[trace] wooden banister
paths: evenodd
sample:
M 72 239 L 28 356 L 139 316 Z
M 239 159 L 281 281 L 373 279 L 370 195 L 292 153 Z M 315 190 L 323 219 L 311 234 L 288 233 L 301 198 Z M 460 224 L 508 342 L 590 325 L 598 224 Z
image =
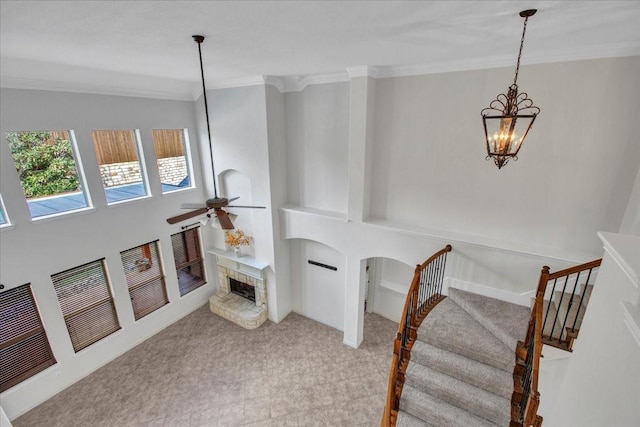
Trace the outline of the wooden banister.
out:
M 538 386 L 540 361 L 543 345 L 550 343 L 545 334 L 545 324 L 551 311 L 551 300 L 547 304 L 547 310 L 544 309 L 548 283 L 553 282 L 551 293 L 553 297 L 558 279 L 565 279 L 561 290 L 562 294 L 566 291 L 570 276 L 576 275 L 573 290 L 568 298 L 572 303 L 582 273 L 587 272 L 586 286 L 594 270 L 600 266 L 602 259 L 592 261 L 552 273 L 547 265 L 542 268 L 525 341 L 518 344 L 516 351 L 516 366 L 514 370 L 514 391 L 512 395 L 512 418 L 510 427 L 541 427 L 543 419 L 537 413 L 540 400 L 540 395 Z M 562 322 L 562 328 L 566 327 L 569 310 Z M 568 339 L 569 347 L 555 346 L 570 350 L 570 345 L 575 335 Z M 556 325 L 554 318 L 551 330 L 551 339 Z M 579 303 L 582 304 L 585 290 L 583 289 Z M 580 312 L 580 306 L 575 314 L 576 318 Z M 557 342 L 561 341 L 562 333 L 561 331 Z
M 400 398 L 404 381 L 404 376 L 410 357 L 410 351 L 417 336 L 417 331 L 422 321 L 429 311 L 443 299 L 442 288 L 446 263 L 446 254 L 452 250 L 451 244 L 447 246 L 434 254 L 421 264 L 416 265 L 414 275 L 405 302 L 400 320 L 397 334 L 394 343 L 394 351 L 390 368 L 386 401 L 380 427 L 394 427 L 396 422 Z

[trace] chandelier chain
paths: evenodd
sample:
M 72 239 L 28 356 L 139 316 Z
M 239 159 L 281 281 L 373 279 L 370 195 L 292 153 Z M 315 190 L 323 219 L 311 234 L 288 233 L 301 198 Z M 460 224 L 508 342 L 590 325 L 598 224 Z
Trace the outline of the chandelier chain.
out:
M 520 63 L 523 47 L 525 36 L 526 31 L 527 23 L 529 16 L 526 16 L 524 22 L 522 36 L 518 54 L 516 67 L 514 81 L 513 85 L 516 85 L 517 80 L 518 76 Z

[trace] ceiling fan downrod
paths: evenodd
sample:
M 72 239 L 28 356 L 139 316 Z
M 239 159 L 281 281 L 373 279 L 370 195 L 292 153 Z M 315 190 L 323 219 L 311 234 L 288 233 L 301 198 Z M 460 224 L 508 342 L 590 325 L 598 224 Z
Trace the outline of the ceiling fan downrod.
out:
M 214 165 L 212 143 L 209 116 L 207 98 L 207 94 L 206 90 L 204 73 L 202 56 L 201 45 L 204 41 L 205 37 L 201 35 L 192 35 L 193 39 L 198 45 L 199 58 L 202 83 L 205 112 L 207 129 L 208 141 L 210 156 L 214 189 L 214 199 L 218 199 L 217 185 Z

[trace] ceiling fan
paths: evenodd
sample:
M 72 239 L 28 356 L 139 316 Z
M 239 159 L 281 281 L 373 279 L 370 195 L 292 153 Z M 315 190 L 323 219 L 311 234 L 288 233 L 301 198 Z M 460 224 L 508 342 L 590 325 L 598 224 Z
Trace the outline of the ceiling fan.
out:
M 183 205 L 182 208 L 196 209 L 189 212 L 166 219 L 169 224 L 174 224 L 206 213 L 208 218 L 212 217 L 209 211 L 213 209 L 216 217 L 222 229 L 227 230 L 235 229 L 229 215 L 223 208 L 245 208 L 264 209 L 264 206 L 255 206 L 229 205 L 229 203 L 238 199 L 238 197 L 228 199 L 223 197 L 219 197 L 217 188 L 216 176 L 214 168 L 212 144 L 210 129 L 208 108 L 203 65 L 201 49 L 201 45 L 205 38 L 201 35 L 192 35 L 194 41 L 198 44 L 198 48 L 202 81 L 203 93 L 210 154 L 214 188 L 214 197 L 209 199 L 202 205 Z

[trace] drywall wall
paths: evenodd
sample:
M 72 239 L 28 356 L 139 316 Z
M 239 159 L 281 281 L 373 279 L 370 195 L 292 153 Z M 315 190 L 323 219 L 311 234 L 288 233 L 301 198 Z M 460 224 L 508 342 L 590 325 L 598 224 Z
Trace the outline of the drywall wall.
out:
M 329 211 L 345 213 L 347 209 L 349 128 L 349 83 L 332 83 L 326 84 L 311 85 L 299 92 L 290 92 L 285 94 L 288 184 L 288 201 L 296 205 Z
M 329 212 L 317 206 L 307 206 L 297 197 L 302 189 L 326 184 L 316 175 L 291 174 L 289 182 L 290 205 L 282 209 L 283 236 L 319 241 L 346 255 L 348 271 L 345 305 L 345 342 L 359 343 L 361 325 L 358 314 L 362 281 L 357 275 L 359 261 L 372 257 L 386 257 L 414 266 L 448 243 L 454 246 L 448 260 L 446 284 L 526 305 L 544 264 L 555 270 L 602 257 L 602 249 L 595 234 L 602 230 L 618 231 L 626 212 L 628 218 L 637 210 L 631 197 L 640 164 L 636 135 L 639 129 L 637 100 L 640 94 L 634 77 L 640 72 L 640 57 L 633 57 L 522 66 L 519 84 L 543 110 L 521 151 L 520 159 L 499 170 L 486 158 L 480 110 L 506 89 L 513 76 L 510 68 L 404 77 L 374 78 L 355 73 L 350 82 L 349 112 L 333 109 L 349 119 L 347 212 Z M 286 127 L 295 137 L 288 141 L 287 169 L 294 171 L 304 146 L 302 126 L 316 126 L 308 122 Z M 379 312 L 393 318 L 399 312 L 397 299 L 388 295 L 374 302 Z M 322 151 L 329 156 L 314 158 L 321 170 L 339 164 L 342 148 Z M 329 97 L 307 96 L 305 108 L 319 111 Z M 301 117 L 290 104 L 286 121 Z M 303 94 L 287 94 L 287 99 L 302 103 Z M 330 85 L 316 85 L 318 90 Z
M 640 236 L 640 168 L 636 176 L 634 187 L 629 197 L 626 211 L 620 228 L 620 233 Z
M 631 328 L 632 318 L 628 317 L 625 306 L 638 308 L 640 277 L 639 237 L 609 233 L 601 233 L 606 252 L 585 315 L 563 382 L 559 387 L 553 409 L 550 414 L 545 415 L 544 424 L 553 427 L 577 425 L 586 427 L 613 426 L 636 426 L 640 424 L 640 410 L 637 403 L 640 392 L 640 336 L 637 327 Z
M 274 256 L 273 273 L 276 286 L 275 305 L 268 309 L 273 312 L 272 320 L 279 321 L 285 318 L 292 310 L 292 299 L 289 258 L 290 254 L 289 243 L 281 238 L 281 223 L 279 213 L 279 208 L 287 203 L 287 172 L 286 153 L 287 149 L 286 140 L 285 96 L 271 85 L 265 85 L 268 146 L 268 171 L 271 202 L 269 208 L 272 231 L 270 235 Z
M 374 281 L 370 284 L 371 288 L 370 292 L 373 292 L 373 308 L 370 310 L 396 322 L 399 322 L 404 306 L 406 298 L 414 273 L 414 268 L 408 265 L 392 259 L 384 258 L 375 258 L 375 271 L 373 275 Z
M 283 138 L 284 132 L 277 132 L 268 125 L 267 112 L 277 113 L 275 107 L 269 108 L 265 84 L 244 87 L 210 90 L 207 94 L 215 171 L 217 176 L 225 175 L 225 171 L 233 170 L 247 177 L 250 183 L 251 203 L 267 209 L 229 209 L 229 212 L 242 216 L 246 219 L 251 217 L 254 242 L 255 257 L 261 261 L 269 263 L 270 267 L 266 272 L 267 278 L 267 303 L 269 307 L 269 319 L 278 322 L 292 310 L 289 304 L 278 305 L 278 272 L 276 272 L 276 249 L 274 245 L 274 225 L 277 219 L 272 213 L 281 202 L 272 190 L 273 185 L 284 185 L 271 180 L 271 169 L 285 168 L 285 161 L 283 157 L 280 165 L 271 165 L 270 151 L 272 143 L 275 149 Z M 200 124 L 200 131 L 205 133 L 202 139 L 206 141 L 206 127 L 203 127 L 204 113 L 203 104 L 200 100 L 196 102 Z M 220 182 L 222 188 L 230 192 L 221 196 L 234 197 L 233 180 Z M 210 242 L 222 247 L 221 238 L 222 232 L 218 229 Z M 211 174 L 211 167 L 205 167 L 205 174 Z M 213 186 L 208 187 L 209 194 L 213 196 Z M 243 200 L 239 199 L 236 204 L 243 205 Z M 281 292 L 288 296 L 289 289 Z
M 217 278 L 208 264 L 208 284 L 180 298 L 169 235 L 180 231 L 180 224 L 168 225 L 165 219 L 180 213 L 180 203 L 201 201 L 203 197 L 201 172 L 193 103 L 138 98 L 103 96 L 41 91 L 3 89 L 0 98 L 0 132 L 2 139 L 0 146 L 0 190 L 13 225 L 0 231 L 0 280 L 9 289 L 27 283 L 31 284 L 57 364 L 1 394 L 2 406 L 11 420 L 66 387 L 205 303 L 214 290 Z M 30 219 L 4 132 L 15 130 L 48 130 L 70 129 L 75 131 L 78 146 L 94 208 L 83 212 L 35 221 Z M 50 275 L 105 257 L 107 263 L 121 330 L 77 353 L 73 350 L 51 281 Z M 152 197 L 113 206 L 107 206 L 90 135 L 92 129 L 140 129 Z M 167 288 L 170 303 L 138 321 L 134 319 L 119 252 L 160 238 L 160 251 L 164 263 Z M 151 134 L 152 128 L 188 128 L 190 135 L 196 188 L 162 195 Z
M 520 152 L 519 159 L 498 170 L 490 161 L 486 163 L 480 112 L 497 94 L 505 91 L 512 78 L 512 69 L 496 69 L 407 77 L 377 79 L 373 155 L 373 183 L 371 193 L 371 216 L 414 227 L 425 227 L 583 253 L 598 253 L 600 245 L 594 233 L 601 230 L 618 231 L 637 172 L 640 157 L 638 109 L 640 57 L 630 57 L 524 66 L 520 70 L 519 85 L 542 110 Z
M 340 330 L 344 330 L 345 272 L 346 261 L 345 256 L 325 245 L 307 240 L 294 240 L 290 243 L 292 247 L 292 256 L 291 275 L 293 282 L 292 290 L 294 311 L 305 316 Z M 308 263 L 312 261 L 336 268 L 336 270 Z

